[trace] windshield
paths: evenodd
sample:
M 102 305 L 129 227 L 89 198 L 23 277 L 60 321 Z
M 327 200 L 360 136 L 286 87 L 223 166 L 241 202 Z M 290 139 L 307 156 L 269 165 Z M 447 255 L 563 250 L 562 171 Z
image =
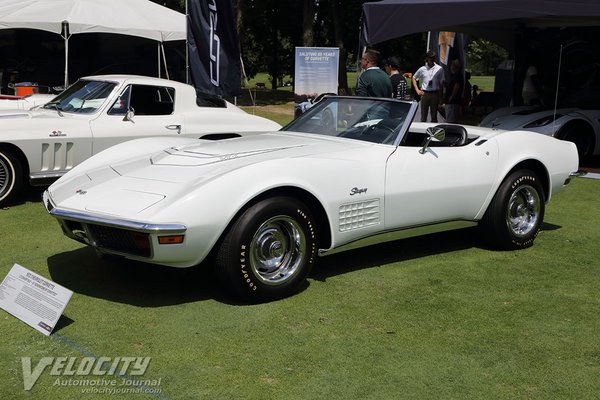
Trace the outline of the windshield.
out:
M 406 122 L 411 123 L 417 105 L 407 102 L 383 99 L 374 99 L 355 97 L 339 97 L 335 96 L 325 98 L 282 129 L 282 131 L 292 131 L 342 137 L 382 144 L 398 144 L 399 135 Z
M 60 112 L 76 113 L 85 114 L 90 114 L 95 112 L 99 109 L 115 87 L 116 83 L 100 81 L 79 80 L 56 97 L 50 102 L 45 104 L 42 108 L 49 109 L 55 109 Z

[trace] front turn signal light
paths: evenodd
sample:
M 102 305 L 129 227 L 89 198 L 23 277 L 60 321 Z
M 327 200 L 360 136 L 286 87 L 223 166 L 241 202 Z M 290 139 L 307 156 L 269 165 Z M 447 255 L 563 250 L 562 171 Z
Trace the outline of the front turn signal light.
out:
M 171 235 L 167 236 L 159 236 L 158 239 L 158 243 L 161 244 L 179 244 L 183 243 L 185 235 Z

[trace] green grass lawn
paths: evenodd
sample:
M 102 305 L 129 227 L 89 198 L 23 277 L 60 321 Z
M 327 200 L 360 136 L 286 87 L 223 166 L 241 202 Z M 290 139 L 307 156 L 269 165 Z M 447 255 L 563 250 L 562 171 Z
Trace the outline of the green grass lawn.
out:
M 600 268 L 598 242 L 600 235 L 600 181 L 577 178 L 566 191 L 558 194 L 548 205 L 544 228 L 533 247 L 519 251 L 492 251 L 480 242 L 474 229 L 438 234 L 385 244 L 319 259 L 301 294 L 269 304 L 247 306 L 227 297 L 205 269 L 179 270 L 125 261 L 100 261 L 92 250 L 64 237 L 54 219 L 47 215 L 36 192 L 30 192 L 20 204 L 0 210 L 0 276 L 4 277 L 16 262 L 75 291 L 55 332 L 48 338 L 8 314 L 0 311 L 0 392 L 8 399 L 105 399 L 107 394 L 82 394 L 82 386 L 60 386 L 70 378 L 45 370 L 31 391 L 24 391 L 21 357 L 32 357 L 34 366 L 41 357 L 152 357 L 144 376 L 146 388 L 160 389 L 158 394 L 115 394 L 114 399 L 420 399 L 593 399 L 600 393 L 600 320 L 597 313 L 600 308 Z M 99 378 L 92 375 L 72 379 Z
M 477 85 L 478 87 L 480 92 L 492 92 L 494 91 L 495 77 L 493 76 L 474 76 L 470 79 L 471 85 Z

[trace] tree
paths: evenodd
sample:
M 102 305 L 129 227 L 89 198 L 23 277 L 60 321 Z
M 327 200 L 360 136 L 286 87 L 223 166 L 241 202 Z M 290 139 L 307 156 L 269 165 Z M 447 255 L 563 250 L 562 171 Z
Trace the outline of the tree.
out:
M 295 47 L 300 46 L 336 47 L 340 48 L 339 85 L 340 90 L 349 93 L 346 72 L 347 68 L 355 65 L 361 50 L 358 43 L 362 5 L 366 0 L 290 0 L 283 2 L 279 0 L 235 0 L 237 29 L 240 42 L 241 55 L 246 75 L 251 78 L 259 72 L 267 71 L 270 76 L 271 87 L 276 90 L 284 75 L 293 74 Z M 377 48 L 390 55 L 397 55 L 412 67 L 413 61 L 409 60 L 412 53 L 420 60 L 423 50 L 419 41 L 422 36 L 420 33 L 415 40 L 412 36 L 381 44 L 377 44 Z M 152 0 L 155 2 L 181 12 L 185 12 L 187 0 Z
M 496 67 L 503 61 L 507 59 L 508 53 L 505 49 L 487 40 L 479 38 L 472 38 L 469 43 L 467 54 L 467 65 L 473 75 L 493 75 Z
M 302 5 L 298 0 L 287 2 L 282 2 L 275 0 L 246 0 L 238 5 L 241 9 L 241 27 L 238 33 L 240 38 L 242 57 L 246 72 L 250 77 L 266 69 L 270 76 L 272 90 L 276 89 L 282 80 L 283 75 L 291 73 L 292 69 L 293 51 L 295 45 L 300 43 L 301 31 L 301 26 L 297 23 L 298 15 L 302 15 Z
M 314 29 L 315 13 L 314 9 L 315 1 L 313 0 L 303 0 L 303 24 L 302 39 L 302 43 L 304 47 L 314 47 Z

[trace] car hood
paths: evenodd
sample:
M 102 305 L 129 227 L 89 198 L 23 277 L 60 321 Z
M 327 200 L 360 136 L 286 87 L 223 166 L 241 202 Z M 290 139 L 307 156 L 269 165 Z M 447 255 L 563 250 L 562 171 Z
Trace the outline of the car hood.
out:
M 14 99 L 0 99 L 0 110 L 8 110 L 13 111 L 22 110 L 28 110 L 35 106 L 44 104 L 53 99 L 57 95 L 43 94 L 33 94 L 20 98 Z
M 14 108 L 16 109 L 8 109 L 0 110 L 0 119 L 5 120 L 5 119 L 22 118 L 30 118 L 31 114 L 26 110 L 18 109 Z
M 43 109 L 37 108 L 32 110 L 21 110 L 17 109 L 5 110 L 0 110 L 0 119 L 2 122 L 3 126 L 12 122 L 13 121 L 17 121 L 23 119 L 55 119 L 59 118 L 63 119 L 67 113 L 63 113 L 62 118 L 56 110 L 48 109 Z
M 218 141 L 203 140 L 172 147 L 140 157 L 113 162 L 107 166 L 80 174 L 76 173 L 77 168 L 50 187 L 50 193 L 54 202 L 61 207 L 90 212 L 131 217 L 168 197 L 178 198 L 206 183 L 217 179 L 221 176 L 249 165 L 279 159 L 302 157 L 356 160 L 358 151 L 374 145 L 366 142 L 291 133 L 268 133 Z
M 208 141 L 202 140 L 189 144 L 167 148 L 162 151 L 150 155 L 148 168 L 137 168 L 129 169 L 127 165 L 123 165 L 123 175 L 146 177 L 144 172 L 152 170 L 153 176 L 163 180 L 178 182 L 185 182 L 208 171 L 212 174 L 219 172 L 240 168 L 247 165 L 276 159 L 324 155 L 332 156 L 332 153 L 343 153 L 354 149 L 373 145 L 365 142 L 333 138 L 316 135 L 306 135 L 286 132 L 287 133 L 268 133 L 218 141 Z M 173 174 L 173 167 L 180 167 L 176 174 Z M 159 172 L 164 170 L 165 174 L 155 175 Z M 121 166 L 114 166 L 118 171 Z

